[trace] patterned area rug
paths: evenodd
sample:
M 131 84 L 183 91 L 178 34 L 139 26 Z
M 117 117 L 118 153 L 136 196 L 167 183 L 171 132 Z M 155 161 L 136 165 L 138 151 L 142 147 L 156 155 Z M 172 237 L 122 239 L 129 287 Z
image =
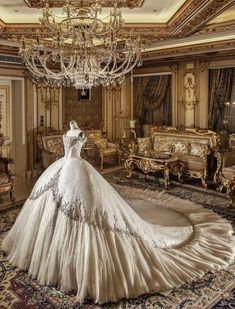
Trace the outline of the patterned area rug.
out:
M 161 309 L 213 309 L 235 308 L 235 262 L 230 265 L 227 269 L 215 272 L 208 272 L 202 279 L 186 284 L 168 293 L 156 293 L 149 295 L 144 295 L 136 299 L 124 300 L 114 304 L 107 304 L 103 306 L 99 306 L 88 301 L 84 304 L 80 306 L 73 294 L 64 294 L 54 288 L 39 285 L 36 281 L 31 279 L 26 272 L 21 271 L 14 268 L 4 259 L 3 252 L 0 251 L 0 309 L 12 308 L 13 309 L 31 309 L 36 308 L 40 309 L 65 308 L 85 308 L 89 309 L 108 308 L 148 309 L 152 308 Z M 173 181 L 168 194 L 190 200 L 207 208 L 211 209 L 232 222 L 234 228 L 235 226 L 235 209 L 227 209 L 227 201 L 221 194 L 211 190 L 204 190 L 197 186 L 177 183 Z M 162 191 L 162 183 L 153 178 L 142 178 L 140 174 L 134 175 L 132 179 L 128 180 L 124 171 L 119 171 L 105 177 L 114 184 L 132 188 L 138 188 L 147 189 L 153 191 Z M 1 211 L 0 214 L 0 242 L 11 227 L 20 210 L 22 205 L 18 205 L 10 209 Z

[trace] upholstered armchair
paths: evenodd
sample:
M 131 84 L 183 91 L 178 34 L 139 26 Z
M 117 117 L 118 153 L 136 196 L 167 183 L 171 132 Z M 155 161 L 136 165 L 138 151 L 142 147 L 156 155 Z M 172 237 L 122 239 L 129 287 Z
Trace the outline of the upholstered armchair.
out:
M 219 150 L 215 152 L 215 155 L 217 159 L 217 168 L 216 172 L 214 176 L 214 180 L 218 185 L 221 192 L 224 188 L 226 191 L 226 193 L 229 199 L 230 204 L 232 207 L 233 199 L 233 193 L 235 189 L 235 149 L 230 148 L 230 149 L 222 151 L 224 150 Z
M 46 131 L 39 134 L 37 138 L 38 140 L 38 144 L 41 151 L 42 166 L 45 169 L 49 166 L 55 161 L 60 158 L 64 155 L 64 149 L 62 135 L 63 137 L 63 132 L 59 131 L 55 131 L 51 130 L 53 131 Z
M 118 162 L 119 165 L 120 163 L 120 151 L 118 145 L 110 142 L 108 142 L 108 140 L 104 138 L 100 138 L 95 140 L 96 152 L 96 159 L 99 160 L 101 172 L 103 169 L 104 162 L 114 162 L 114 161 Z
M 11 201 L 14 201 L 13 193 L 14 191 L 14 187 L 13 183 L 14 177 L 11 172 L 10 169 L 10 165 L 13 164 L 13 160 L 9 158 L 7 158 L 1 157 L 1 151 L 0 154 L 0 197 L 9 193 Z M 0 150 L 4 142 L 4 138 L 2 137 L 0 137 Z

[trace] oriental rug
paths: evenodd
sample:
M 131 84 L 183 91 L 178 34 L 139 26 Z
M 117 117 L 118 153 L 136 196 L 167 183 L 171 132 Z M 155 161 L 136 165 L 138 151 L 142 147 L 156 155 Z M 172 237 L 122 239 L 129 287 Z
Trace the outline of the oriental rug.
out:
M 77 302 L 74 293 L 65 294 L 54 288 L 40 285 L 25 272 L 19 270 L 11 266 L 5 259 L 2 252 L 0 250 L 0 309 L 5 309 L 9 308 L 16 309 L 35 309 L 73 308 L 82 309 L 115 308 L 120 309 L 124 308 L 133 309 L 148 309 L 152 308 L 161 309 L 212 309 L 235 308 L 235 261 L 226 269 L 214 272 L 209 272 L 202 278 L 186 284 L 167 293 L 155 293 L 142 296 L 136 299 L 123 300 L 118 303 L 100 306 L 88 301 L 82 305 Z M 168 195 L 178 203 L 180 199 L 187 199 L 204 207 L 209 208 L 228 220 L 235 226 L 235 209 L 227 209 L 227 201 L 222 195 L 210 190 L 203 190 L 185 185 L 174 185 L 174 182 L 169 191 L 163 194 Z M 148 179 L 143 180 L 137 177 L 127 180 L 124 172 L 120 171 L 106 177 L 114 186 L 118 191 L 127 190 L 136 190 L 136 197 L 147 199 L 159 198 L 159 192 L 163 190 L 160 182 L 160 184 L 154 180 Z M 0 243 L 13 224 L 22 206 L 18 205 L 12 208 L 0 211 Z

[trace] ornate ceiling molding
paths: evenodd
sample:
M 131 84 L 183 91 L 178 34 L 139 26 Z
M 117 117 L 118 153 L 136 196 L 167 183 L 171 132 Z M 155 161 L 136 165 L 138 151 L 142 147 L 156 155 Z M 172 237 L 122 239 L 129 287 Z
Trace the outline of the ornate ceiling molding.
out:
M 143 4 L 145 0 L 119 0 L 118 2 L 118 6 L 121 7 L 135 8 L 142 7 Z M 30 7 L 35 8 L 40 8 L 44 7 L 45 2 L 43 1 L 45 0 L 24 0 L 26 4 Z M 50 7 L 60 7 L 64 6 L 65 2 L 64 0 L 49 0 L 49 3 Z M 112 7 L 114 2 L 113 0 L 102 0 L 101 2 L 103 7 Z M 95 3 L 95 0 L 83 0 L 83 6 L 90 6 Z M 72 0 L 70 1 L 71 5 L 79 5 L 79 4 L 81 1 L 76 0 Z
M 227 21 L 229 22 L 219 23 L 211 24 L 202 29 L 194 34 L 194 36 L 206 34 L 223 32 L 228 31 L 235 31 L 235 21 Z
M 172 34 L 177 34 L 183 36 L 187 36 L 191 35 L 200 29 L 204 26 L 210 21 L 219 15 L 227 9 L 234 5 L 234 0 L 192 0 L 186 2 L 184 6 L 182 6 L 180 10 L 176 13 L 168 23 L 169 29 Z
M 153 51 L 147 51 L 143 53 L 143 58 L 146 63 L 148 62 L 155 61 L 159 58 L 159 61 L 163 61 L 165 58 L 168 62 L 170 59 L 174 60 L 176 56 L 177 57 L 181 57 L 185 60 L 187 55 L 187 61 L 191 55 L 194 59 L 195 55 L 203 55 L 203 57 L 205 57 L 211 54 L 215 56 L 217 52 L 225 51 L 228 52 L 233 55 L 234 58 L 235 54 L 235 40 L 228 40 L 226 41 L 222 41 L 210 43 L 197 44 L 189 46 L 169 48 Z
M 159 42 L 190 36 L 194 36 L 213 33 L 230 31 L 235 29 L 235 21 L 224 23 L 214 24 L 203 27 L 201 26 L 203 25 L 229 7 L 234 4 L 234 0 L 188 0 L 184 4 L 167 24 L 161 23 L 145 23 L 125 24 L 123 31 L 123 36 L 125 37 L 129 36 L 130 31 L 137 36 L 139 35 L 145 44 L 149 44 Z M 35 33 L 39 26 L 38 24 L 7 24 L 0 20 L 0 37 L 3 39 L 15 40 L 19 41 L 19 38 L 23 35 L 26 37 L 31 38 L 35 37 Z M 120 4 L 128 6 L 141 6 L 145 0 L 120 0 Z M 34 0 L 24 0 L 33 5 L 39 5 L 43 0 L 38 1 Z M 52 3 L 61 3 L 65 0 L 51 0 Z M 113 1 L 109 0 L 102 0 L 107 4 L 113 4 Z M 90 3 L 95 0 L 84 0 L 84 3 Z

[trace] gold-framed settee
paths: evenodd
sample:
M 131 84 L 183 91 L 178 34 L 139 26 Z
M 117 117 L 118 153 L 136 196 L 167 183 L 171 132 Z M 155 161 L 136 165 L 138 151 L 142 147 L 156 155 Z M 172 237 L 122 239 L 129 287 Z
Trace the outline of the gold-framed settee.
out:
M 161 152 L 175 155 L 179 158 L 179 162 L 183 163 L 183 174 L 194 178 L 198 178 L 202 181 L 203 188 L 207 188 L 207 184 L 206 182 L 208 175 L 208 159 L 210 155 L 213 155 L 214 151 L 217 147 L 220 140 L 219 136 L 215 131 L 194 129 L 182 127 L 167 127 L 155 127 L 150 129 L 150 133 L 148 137 L 138 138 L 135 144 L 133 144 L 130 148 L 129 160 L 132 155 L 136 154 L 141 155 L 143 152 L 151 150 L 157 153 Z

